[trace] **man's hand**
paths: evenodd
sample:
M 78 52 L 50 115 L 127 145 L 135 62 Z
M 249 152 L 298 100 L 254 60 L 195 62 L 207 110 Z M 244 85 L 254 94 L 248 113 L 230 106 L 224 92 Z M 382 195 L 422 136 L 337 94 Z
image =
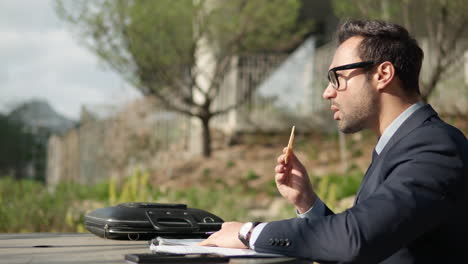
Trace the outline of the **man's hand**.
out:
M 275 176 L 275 181 L 278 189 L 282 196 L 294 204 L 299 213 L 304 213 L 311 208 L 311 206 L 316 202 L 317 196 L 313 190 L 306 170 L 292 151 L 287 164 L 285 164 L 285 155 L 287 151 L 287 147 L 283 149 L 283 154 L 279 156 L 277 160 L 278 164 L 275 168 L 276 175 Z
M 221 229 L 213 234 L 205 240 L 199 243 L 200 246 L 215 246 L 231 248 L 247 248 L 238 238 L 238 234 L 241 227 L 244 223 L 238 222 L 224 222 Z

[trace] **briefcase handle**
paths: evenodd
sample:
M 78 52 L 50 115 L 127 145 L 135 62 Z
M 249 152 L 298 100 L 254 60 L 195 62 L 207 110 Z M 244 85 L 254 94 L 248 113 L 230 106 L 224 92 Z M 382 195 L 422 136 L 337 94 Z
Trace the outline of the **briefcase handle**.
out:
M 185 210 L 157 210 L 155 211 L 151 210 L 147 210 L 146 213 L 147 217 L 155 229 L 160 232 L 165 232 L 190 233 L 199 231 L 200 228 L 199 225 L 192 215 Z

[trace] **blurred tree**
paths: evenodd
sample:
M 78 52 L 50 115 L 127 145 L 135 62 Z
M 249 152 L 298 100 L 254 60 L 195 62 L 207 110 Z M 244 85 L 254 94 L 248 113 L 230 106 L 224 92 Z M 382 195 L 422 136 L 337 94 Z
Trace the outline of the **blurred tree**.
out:
M 431 63 L 427 64 L 429 67 L 423 70 L 427 75 L 421 82 L 421 94 L 424 101 L 427 101 L 436 88 L 437 84 L 444 78 L 449 78 L 451 67 L 455 65 L 458 60 L 464 59 L 464 54 L 468 49 L 468 3 L 464 0 L 391 0 L 383 0 L 379 1 L 369 0 L 333 0 L 334 8 L 336 15 L 343 18 L 362 18 L 381 19 L 398 23 L 404 25 L 407 29 L 418 37 L 422 39 L 426 38 L 428 42 L 429 58 Z
M 286 50 L 298 45 L 310 29 L 309 24 L 297 22 L 300 5 L 300 0 L 259 0 L 255 1 L 239 0 L 222 1 L 204 0 L 160 0 L 156 1 L 148 0 L 133 1 L 121 0 L 68 1 L 56 0 L 57 14 L 64 20 L 70 23 L 82 42 L 101 58 L 104 62 L 147 96 L 155 96 L 169 109 L 197 118 L 202 122 L 203 156 L 210 156 L 211 150 L 209 123 L 212 117 L 226 112 L 237 107 L 246 101 L 250 91 L 238 95 L 233 104 L 213 109 L 213 102 L 219 94 L 222 81 L 232 66 L 232 57 L 246 52 Z
M 26 131 L 23 125 L 19 122 L 12 120 L 6 116 L 0 114 L 0 146 L 2 146 L 0 149 L 0 176 L 11 175 L 18 179 L 24 178 L 27 165 L 31 164 L 34 155 L 37 151 L 37 145 L 32 134 Z

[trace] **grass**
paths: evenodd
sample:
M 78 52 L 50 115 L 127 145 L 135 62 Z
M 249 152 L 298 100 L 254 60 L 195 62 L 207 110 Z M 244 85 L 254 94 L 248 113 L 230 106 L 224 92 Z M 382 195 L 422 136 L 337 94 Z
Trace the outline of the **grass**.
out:
M 337 203 L 342 199 L 352 196 L 356 194 L 362 180 L 363 174 L 360 170 L 353 170 L 344 175 L 333 173 L 320 177 L 312 177 L 312 183 L 318 195 L 328 206 L 331 210 L 340 209 Z
M 60 184 L 54 192 L 50 192 L 43 184 L 35 181 L 27 180 L 17 181 L 11 178 L 2 178 L 0 181 L 0 201 L 2 205 L 0 208 L 0 232 L 59 232 L 84 231 L 82 223 L 84 213 L 79 202 L 88 199 L 97 201 L 108 195 L 103 185 L 99 185 L 92 187 L 86 187 L 75 184 Z
M 85 214 L 92 210 L 125 202 L 183 203 L 193 208 L 197 208 L 209 211 L 228 221 L 245 221 L 252 220 L 250 213 L 254 205 L 258 204 L 259 196 L 272 200 L 279 197 L 275 184 L 273 180 L 259 189 L 255 189 L 244 183 L 259 176 L 252 170 L 248 170 L 240 183 L 230 187 L 217 181 L 203 188 L 194 186 L 181 190 L 159 188 L 150 184 L 148 172 L 137 171 L 120 184 L 113 180 L 94 186 L 86 186 L 74 183 L 61 183 L 54 190 L 50 190 L 42 183 L 29 180 L 18 181 L 8 177 L 0 178 L 0 232 L 86 232 L 83 224 Z M 333 209 L 337 200 L 353 194 L 357 191 L 362 173 L 355 172 L 345 177 L 336 174 L 332 174 L 318 178 L 312 177 L 317 180 L 313 183 L 321 198 Z M 293 207 L 283 206 L 274 218 L 285 217 L 294 217 Z M 259 216 L 254 220 L 267 221 L 266 217 Z

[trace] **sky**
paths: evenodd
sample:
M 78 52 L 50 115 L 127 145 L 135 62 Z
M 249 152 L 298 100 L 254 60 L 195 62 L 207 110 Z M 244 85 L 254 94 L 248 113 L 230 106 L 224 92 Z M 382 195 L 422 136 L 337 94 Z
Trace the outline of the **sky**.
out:
M 139 92 L 128 84 L 115 73 L 108 69 L 102 61 L 85 47 L 80 45 L 76 38 L 70 33 L 70 27 L 60 20 L 55 13 L 53 6 L 53 0 L 0 0 L 0 111 L 7 112 L 15 105 L 33 99 L 40 99 L 48 101 L 57 112 L 71 119 L 79 120 L 81 105 L 95 106 L 100 105 L 122 105 L 141 96 Z

